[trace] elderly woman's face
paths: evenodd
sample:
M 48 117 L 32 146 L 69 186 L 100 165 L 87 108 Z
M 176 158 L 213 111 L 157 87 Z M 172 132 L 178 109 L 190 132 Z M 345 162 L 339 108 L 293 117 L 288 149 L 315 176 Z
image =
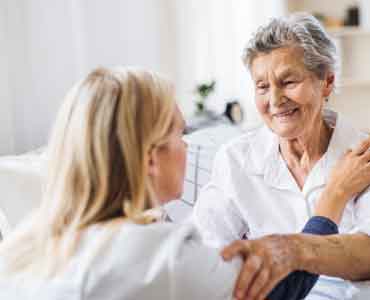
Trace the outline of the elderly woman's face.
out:
M 321 116 L 322 107 L 326 97 L 331 93 L 332 86 L 328 87 L 326 80 L 319 80 L 316 75 L 306 69 L 303 63 L 303 50 L 295 47 L 288 47 L 274 50 L 267 54 L 259 54 L 253 61 L 251 67 L 251 74 L 255 84 L 255 98 L 257 108 L 266 124 L 279 136 L 285 138 L 296 138 L 303 135 L 309 131 L 314 129 L 314 124 Z

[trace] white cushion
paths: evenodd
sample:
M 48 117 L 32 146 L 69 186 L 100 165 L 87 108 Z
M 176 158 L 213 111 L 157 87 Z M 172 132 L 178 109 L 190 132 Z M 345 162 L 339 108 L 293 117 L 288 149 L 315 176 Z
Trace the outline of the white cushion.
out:
M 41 200 L 41 171 L 43 160 L 43 156 L 38 152 L 32 152 L 32 153 L 16 156 L 0 157 L 0 181 L 1 201 L 0 208 L 6 216 L 11 227 L 13 227 L 19 223 L 31 210 L 38 206 Z

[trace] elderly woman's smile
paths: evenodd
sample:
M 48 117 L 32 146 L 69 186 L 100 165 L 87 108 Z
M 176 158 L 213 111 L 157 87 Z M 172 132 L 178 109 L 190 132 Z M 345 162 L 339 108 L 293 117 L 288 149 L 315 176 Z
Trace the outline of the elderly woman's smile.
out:
M 272 116 L 279 119 L 279 121 L 290 121 L 292 117 L 295 117 L 296 115 L 295 113 L 299 111 L 299 108 L 294 108 L 290 109 L 286 109 L 281 112 L 274 113 Z
M 283 108 L 282 110 L 275 113 L 272 113 L 271 117 L 277 121 L 275 122 L 286 123 L 293 122 L 299 120 L 299 107 L 295 108 Z

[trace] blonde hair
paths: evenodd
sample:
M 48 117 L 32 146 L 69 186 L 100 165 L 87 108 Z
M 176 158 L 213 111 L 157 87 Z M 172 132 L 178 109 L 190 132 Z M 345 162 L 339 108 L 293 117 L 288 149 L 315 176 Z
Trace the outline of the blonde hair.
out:
M 144 224 L 147 220 L 142 215 L 143 210 L 155 205 L 155 197 L 148 172 L 148 157 L 151 149 L 165 143 L 171 129 L 174 113 L 174 91 L 171 84 L 157 75 L 147 71 L 119 68 L 110 69 L 100 68 L 92 72 L 68 93 L 57 117 L 48 148 L 48 167 L 42 204 L 32 217 L 13 233 L 0 247 L 0 255 L 6 262 L 10 272 L 34 273 L 36 269 L 47 277 L 61 269 L 76 248 L 78 232 L 90 225 L 111 220 L 117 217 L 124 217 Z

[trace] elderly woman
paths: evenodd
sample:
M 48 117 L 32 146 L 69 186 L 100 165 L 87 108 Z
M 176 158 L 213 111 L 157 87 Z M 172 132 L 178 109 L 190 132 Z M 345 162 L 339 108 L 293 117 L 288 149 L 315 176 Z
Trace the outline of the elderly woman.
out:
M 328 182 L 328 175 L 333 165 L 343 153 L 365 138 L 364 134 L 353 128 L 339 114 L 324 110 L 325 102 L 329 99 L 335 84 L 335 71 L 338 63 L 334 44 L 317 20 L 308 14 L 296 14 L 288 17 L 275 19 L 265 26 L 260 28 L 250 41 L 245 51 L 244 61 L 249 70 L 255 86 L 255 100 L 257 108 L 264 122 L 264 126 L 250 131 L 224 146 L 216 156 L 211 181 L 203 190 L 194 211 L 194 219 L 206 243 L 214 247 L 222 247 L 232 241 L 245 238 L 254 239 L 268 234 L 297 232 L 312 215 L 314 206 Z M 339 227 L 340 233 L 348 233 L 333 240 L 321 239 L 315 240 L 311 261 L 299 267 L 310 271 L 355 280 L 370 279 L 370 193 L 366 192 L 347 203 Z M 328 299 L 344 299 L 350 284 L 335 278 L 323 277 L 311 293 L 312 297 L 318 296 Z M 269 274 L 261 256 L 253 266 L 256 278 L 245 276 L 240 281 L 265 282 L 269 280 Z M 341 193 L 351 186 L 342 186 L 333 192 Z M 328 251 L 334 256 L 329 260 Z

